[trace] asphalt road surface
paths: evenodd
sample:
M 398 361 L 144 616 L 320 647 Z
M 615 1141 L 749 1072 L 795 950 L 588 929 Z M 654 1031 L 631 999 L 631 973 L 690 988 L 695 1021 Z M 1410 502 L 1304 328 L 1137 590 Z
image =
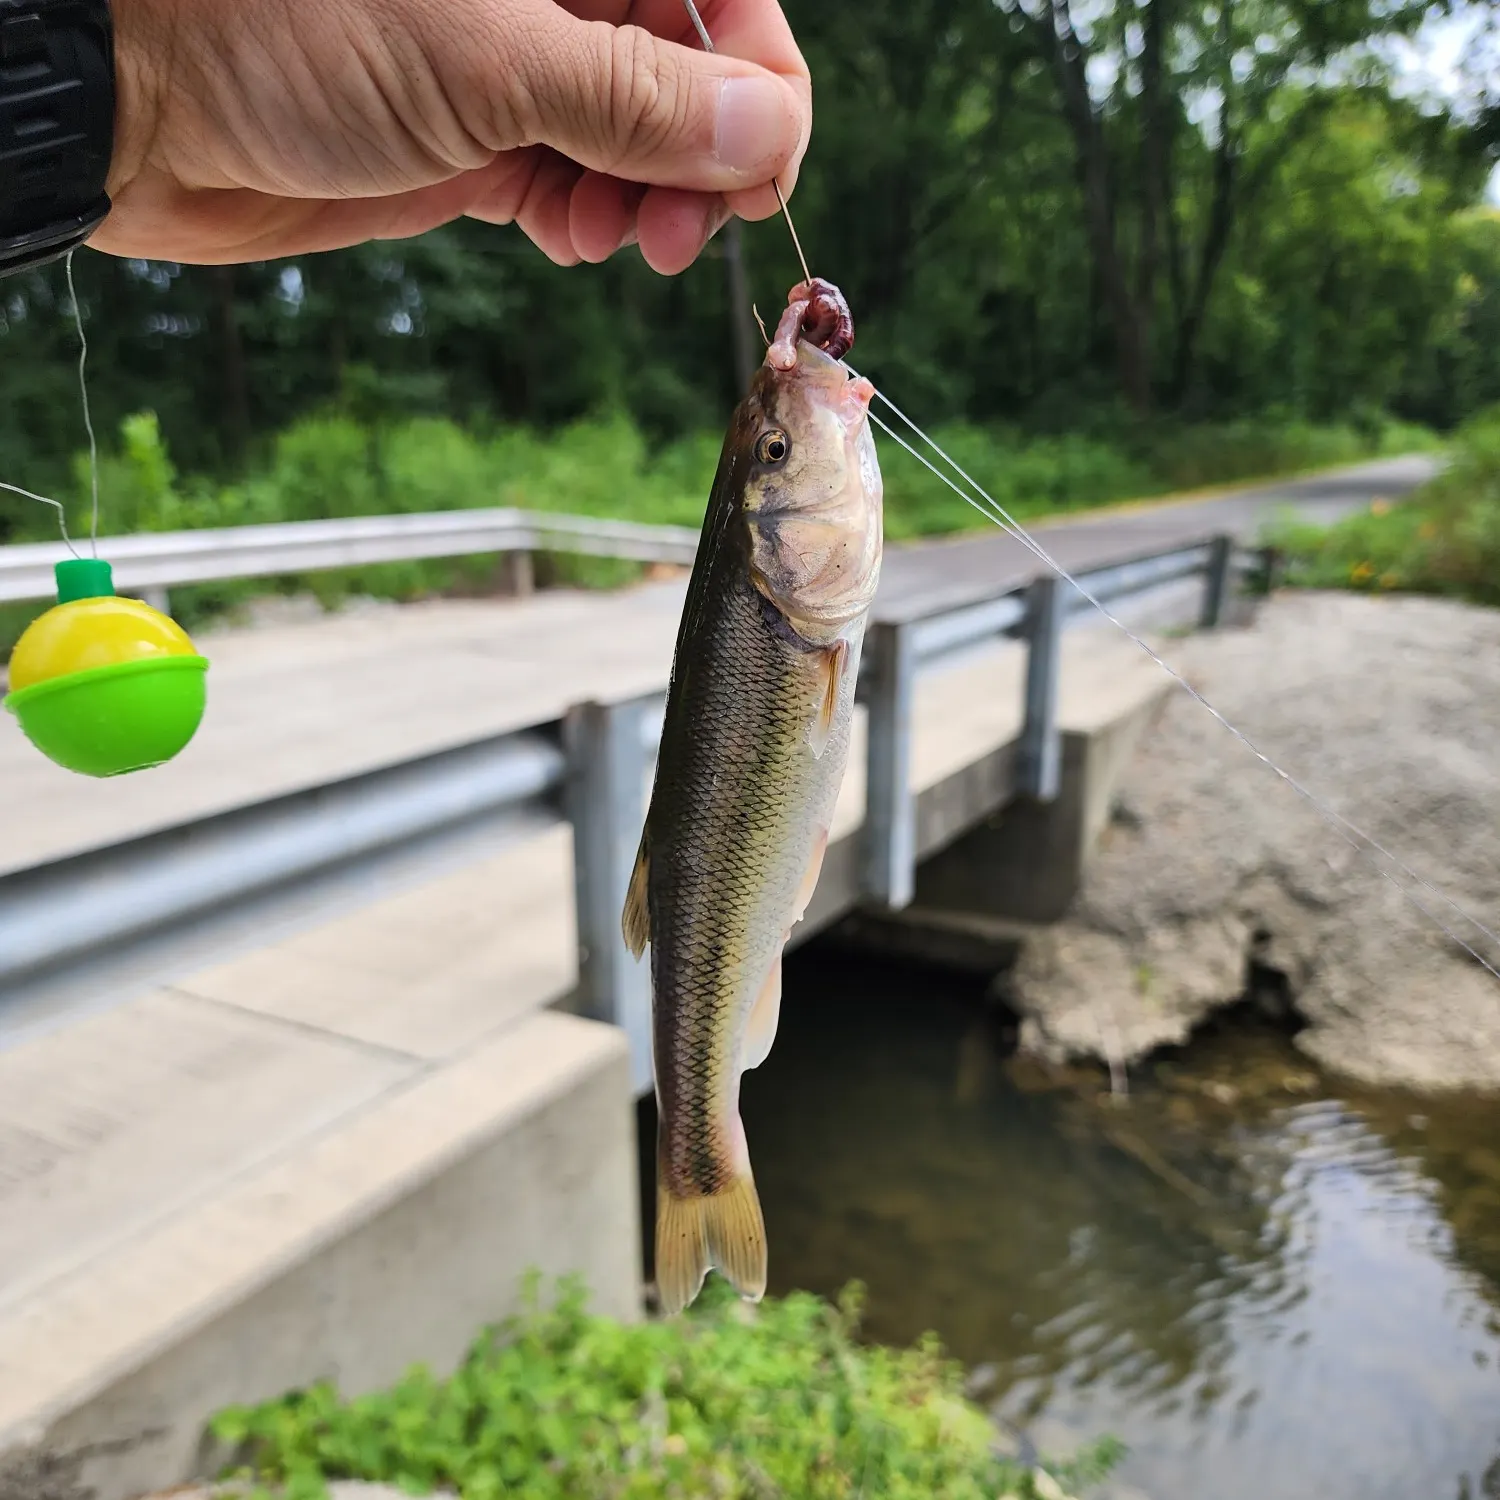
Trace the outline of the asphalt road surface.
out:
M 1175 500 L 1037 523 L 1027 528 L 1062 566 L 1073 573 L 1195 542 L 1219 533 L 1231 533 L 1247 545 L 1256 542 L 1266 524 L 1288 509 L 1305 519 L 1326 524 L 1379 498 L 1401 499 L 1433 475 L 1438 463 L 1426 455 L 1410 455 L 1301 479 L 1273 482 L 1261 487 L 1190 500 Z M 877 614 L 905 613 L 960 602 L 965 594 L 990 595 L 1021 584 L 1045 570 L 1042 563 L 1019 542 L 997 526 L 994 531 L 890 549 L 884 563 Z

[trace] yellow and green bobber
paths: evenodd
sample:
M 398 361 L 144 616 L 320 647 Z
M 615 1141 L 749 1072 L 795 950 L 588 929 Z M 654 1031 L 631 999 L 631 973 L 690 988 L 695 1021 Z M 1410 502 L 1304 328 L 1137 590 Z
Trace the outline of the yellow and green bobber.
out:
M 34 746 L 58 765 L 81 774 L 105 778 L 155 766 L 174 758 L 193 738 L 205 710 L 207 661 L 176 622 L 141 601 L 115 596 L 110 563 L 99 559 L 73 559 L 56 565 L 58 604 L 32 622 L 15 647 L 9 666 L 10 692 L 3 702 Z

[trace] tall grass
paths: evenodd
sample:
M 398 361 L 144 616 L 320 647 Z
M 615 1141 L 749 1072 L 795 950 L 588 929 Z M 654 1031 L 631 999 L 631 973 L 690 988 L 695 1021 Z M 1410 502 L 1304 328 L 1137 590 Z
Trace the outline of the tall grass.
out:
M 375 429 L 343 415 L 310 416 L 280 435 L 260 470 L 231 484 L 177 472 L 151 412 L 126 419 L 117 443 L 102 459 L 103 526 L 107 534 L 506 505 L 690 526 L 700 523 L 718 456 L 720 436 L 707 432 L 670 442 L 656 442 L 623 417 L 601 417 L 545 433 L 519 426 L 478 433 L 441 419 L 420 418 Z M 1015 428 L 949 425 L 933 435 L 1001 503 L 1020 516 L 1033 517 L 1197 486 L 1301 470 L 1432 442 L 1425 432 L 1386 424 L 1338 427 L 1249 420 L 1211 426 L 1113 427 L 1079 435 L 1029 437 Z M 369 567 L 294 579 L 219 584 L 174 592 L 174 608 L 190 626 L 267 591 L 311 589 L 330 607 L 353 592 L 398 599 L 489 588 L 497 567 L 492 557 Z M 883 441 L 887 534 L 894 542 L 988 525 L 945 485 L 893 443 Z M 609 587 L 640 576 L 639 566 L 601 559 L 543 559 L 543 579 Z M 51 535 L 51 512 L 14 497 L 0 496 L 0 530 L 19 540 Z M 0 649 L 5 649 L 35 609 L 0 611 Z M 82 520 L 88 476 L 82 459 L 76 461 L 72 516 Z
M 259 1407 L 223 1412 L 214 1423 L 215 1436 L 245 1456 L 240 1479 L 266 1500 L 323 1500 L 330 1479 L 381 1480 L 414 1496 L 442 1490 L 473 1500 L 847 1500 L 996 1500 L 1053 1500 L 1103 1479 L 1123 1455 L 1120 1443 L 1101 1439 L 1064 1464 L 1030 1468 L 995 1455 L 996 1433 L 985 1413 L 963 1397 L 962 1372 L 930 1337 L 907 1351 L 871 1345 L 857 1339 L 858 1288 L 849 1289 L 836 1307 L 803 1292 L 747 1309 L 714 1282 L 686 1318 L 623 1325 L 587 1314 L 576 1287 L 547 1312 L 533 1299 L 524 1317 L 477 1340 L 467 1359 L 446 1379 L 416 1368 L 392 1388 L 347 1400 L 326 1384 Z
M 1438 594 L 1500 606 L 1500 409 L 1500 405 L 1476 415 L 1455 434 L 1448 465 L 1402 505 L 1379 502 L 1326 528 L 1285 522 L 1272 529 L 1269 540 L 1283 551 L 1286 582 L 1297 586 L 1379 592 L 1406 591 Z

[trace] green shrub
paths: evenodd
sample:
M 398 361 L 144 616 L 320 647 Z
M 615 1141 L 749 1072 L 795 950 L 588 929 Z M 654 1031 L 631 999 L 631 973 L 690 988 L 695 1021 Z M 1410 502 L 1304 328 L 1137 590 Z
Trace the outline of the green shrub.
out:
M 1441 594 L 1493 605 L 1500 604 L 1500 406 L 1477 415 L 1456 433 L 1447 467 L 1401 505 L 1377 500 L 1371 507 L 1323 528 L 1284 520 L 1271 530 L 1267 541 L 1283 550 L 1286 582 L 1296 586 L 1352 589 L 1369 592 L 1408 591 Z
M 892 1500 L 980 1500 L 1038 1495 L 1035 1475 L 991 1454 L 995 1433 L 987 1417 L 961 1394 L 961 1372 L 930 1339 L 905 1352 L 859 1344 L 854 1337 L 860 1294 L 852 1287 L 837 1308 L 804 1293 L 746 1308 L 715 1283 L 686 1318 L 626 1325 L 586 1314 L 578 1288 L 569 1286 L 555 1308 L 528 1314 L 479 1340 L 455 1374 L 442 1380 L 417 1367 L 391 1390 L 346 1401 L 325 1384 L 259 1408 L 225 1411 L 213 1423 L 216 1437 L 250 1454 L 238 1477 L 282 1490 L 289 1500 L 315 1500 L 335 1478 L 386 1481 L 420 1495 L 445 1486 L 468 1500 L 654 1500 L 718 1497 L 722 1500 L 853 1500 L 860 1495 Z M 1106 1439 L 1066 1466 L 1049 1466 L 1049 1475 L 1067 1487 L 1102 1479 L 1124 1450 Z
M 705 432 L 670 442 L 654 441 L 624 416 L 593 417 L 547 433 L 516 425 L 476 431 L 439 418 L 363 422 L 346 413 L 310 416 L 279 435 L 260 470 L 231 485 L 176 472 L 153 414 L 144 411 L 123 422 L 118 447 L 101 454 L 101 529 L 106 533 L 213 527 L 383 513 L 508 506 L 696 527 L 700 524 L 722 442 L 719 433 Z M 1431 446 L 1430 435 L 1373 418 L 1359 425 L 1327 428 L 1273 418 L 1204 425 L 1134 424 L 1110 416 L 1086 432 L 1029 436 L 1012 427 L 953 424 L 934 430 L 936 440 L 1010 513 L 1025 519 L 1208 484 L 1286 473 L 1383 452 Z M 459 591 L 486 592 L 499 566 L 493 556 L 384 565 L 297 578 L 241 581 L 173 591 L 174 612 L 191 629 L 256 594 L 309 590 L 330 608 L 354 593 L 403 600 Z M 919 461 L 882 436 L 887 534 L 892 541 L 983 528 L 992 524 Z M 537 560 L 542 582 L 611 588 L 641 577 L 642 566 L 617 560 L 559 555 Z M 0 509 L 20 540 L 52 535 L 50 511 L 0 494 Z M 79 458 L 69 504 L 75 533 L 88 526 L 88 463 Z M 6 651 L 37 608 L 0 610 L 0 651 Z

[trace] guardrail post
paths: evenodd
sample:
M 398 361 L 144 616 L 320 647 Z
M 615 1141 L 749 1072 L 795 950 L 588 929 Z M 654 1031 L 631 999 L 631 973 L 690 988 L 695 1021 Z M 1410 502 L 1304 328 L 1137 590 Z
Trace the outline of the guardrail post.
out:
M 1061 579 L 1049 573 L 1034 580 L 1028 590 L 1028 610 L 1025 632 L 1028 650 L 1024 724 L 1018 750 L 1017 791 L 1044 803 L 1055 799 L 1059 791 L 1061 742 L 1057 717 L 1064 611 Z
M 915 803 L 910 789 L 913 698 L 916 669 L 915 640 L 909 625 L 877 621 L 870 629 L 873 675 L 868 701 L 866 804 L 861 860 L 863 893 L 897 910 L 910 904 L 913 896 L 915 865 Z
M 1200 624 L 1202 629 L 1215 629 L 1220 624 L 1230 591 L 1234 541 L 1232 536 L 1221 534 L 1213 539 L 1205 575 L 1205 597 Z
M 1285 558 L 1282 549 L 1273 545 L 1266 545 L 1259 550 L 1260 570 L 1259 585 L 1267 597 L 1273 594 L 1280 588 L 1284 571 Z
M 164 587 L 154 587 L 143 590 L 140 597 L 148 606 L 164 615 L 171 616 L 170 592 Z
M 529 550 L 515 550 L 501 554 L 500 573 L 504 592 L 509 598 L 529 598 L 535 591 L 533 557 Z
M 633 1082 L 639 1094 L 652 1086 L 650 953 L 637 962 L 624 945 L 621 924 L 624 903 L 644 821 L 646 757 L 643 725 L 652 700 L 647 698 L 616 704 L 585 703 L 569 710 L 563 727 L 570 768 L 567 804 L 573 833 L 580 1014 L 622 1027 L 630 1045 Z

